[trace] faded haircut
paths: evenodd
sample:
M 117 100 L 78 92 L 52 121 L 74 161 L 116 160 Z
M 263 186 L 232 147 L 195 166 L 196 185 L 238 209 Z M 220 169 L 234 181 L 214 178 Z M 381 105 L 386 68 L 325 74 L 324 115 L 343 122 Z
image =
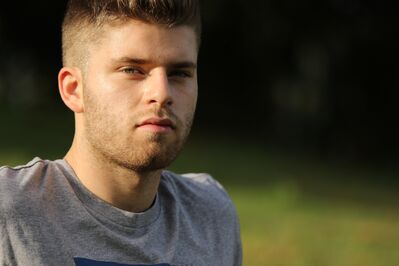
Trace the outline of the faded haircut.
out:
M 200 46 L 201 26 L 199 0 L 69 0 L 67 6 L 65 15 L 62 26 L 62 58 L 64 66 L 83 66 L 87 60 L 88 52 L 87 44 L 99 41 L 99 34 L 103 26 L 110 23 L 127 21 L 129 19 L 134 19 L 153 24 L 161 25 L 169 28 L 186 25 L 192 27 L 196 35 L 198 47 Z

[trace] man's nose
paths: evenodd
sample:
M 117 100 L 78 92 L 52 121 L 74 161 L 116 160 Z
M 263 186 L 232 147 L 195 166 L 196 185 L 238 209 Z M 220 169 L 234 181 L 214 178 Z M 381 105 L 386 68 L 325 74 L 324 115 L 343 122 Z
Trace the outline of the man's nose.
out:
M 172 94 L 167 72 L 163 69 L 157 69 L 152 71 L 152 72 L 147 79 L 146 89 L 145 87 L 146 102 L 149 104 L 157 104 L 163 107 L 172 105 L 173 101 L 172 100 Z

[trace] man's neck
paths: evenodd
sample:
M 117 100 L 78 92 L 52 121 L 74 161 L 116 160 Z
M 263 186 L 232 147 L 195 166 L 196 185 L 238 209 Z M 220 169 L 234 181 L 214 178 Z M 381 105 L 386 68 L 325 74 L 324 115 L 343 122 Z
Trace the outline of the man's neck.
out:
M 73 144 L 71 148 L 64 158 L 70 165 L 83 185 L 90 191 L 98 197 L 108 203 L 116 207 L 127 211 L 139 213 L 144 211 L 151 207 L 155 199 L 159 184 L 161 175 L 161 170 L 143 173 L 139 173 L 121 166 L 111 161 L 96 157 L 91 153 L 85 152 L 81 149 L 76 149 Z

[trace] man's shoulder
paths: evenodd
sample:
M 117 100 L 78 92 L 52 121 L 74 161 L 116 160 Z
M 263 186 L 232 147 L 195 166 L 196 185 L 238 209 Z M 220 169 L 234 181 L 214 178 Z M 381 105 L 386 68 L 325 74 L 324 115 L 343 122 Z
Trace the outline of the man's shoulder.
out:
M 214 208 L 219 211 L 222 209 L 230 208 L 233 204 L 228 194 L 223 186 L 217 180 L 207 173 L 195 173 L 177 174 L 170 171 L 163 171 L 163 182 L 167 184 L 176 196 L 182 201 L 199 206 L 202 205 L 210 209 Z
M 164 171 L 161 186 L 166 187 L 169 193 L 168 198 L 172 198 L 175 202 L 170 202 L 166 207 L 168 212 L 175 205 L 179 216 L 183 220 L 182 223 L 189 223 L 192 230 L 196 234 L 204 237 L 206 243 L 220 243 L 224 246 L 219 253 L 240 249 L 239 222 L 237 213 L 233 203 L 223 186 L 215 179 L 211 175 L 202 173 L 198 174 L 187 174 L 179 175 L 168 171 Z M 238 251 L 237 256 L 241 256 Z
M 42 171 L 46 167 L 47 163 L 46 161 L 36 157 L 25 165 L 11 166 L 1 166 L 0 169 L 0 185 L 4 185 L 10 182 L 15 183 L 22 182 L 23 180 L 32 176 L 32 173 L 38 173 Z
M 50 161 L 43 160 L 39 158 L 35 158 L 26 164 L 13 167 L 9 166 L 4 166 L 0 167 L 0 207 L 5 208 L 14 206 L 17 204 L 22 204 L 33 201 L 35 193 L 37 195 L 37 190 L 41 185 L 46 172 L 47 172 Z

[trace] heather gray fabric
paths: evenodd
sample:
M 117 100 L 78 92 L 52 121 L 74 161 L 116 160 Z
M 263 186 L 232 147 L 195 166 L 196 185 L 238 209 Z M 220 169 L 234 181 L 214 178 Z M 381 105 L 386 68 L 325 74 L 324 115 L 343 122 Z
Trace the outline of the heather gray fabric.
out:
M 241 246 L 237 216 L 231 201 L 219 183 L 206 174 L 189 174 L 180 176 L 168 171 L 163 172 L 156 200 L 150 209 L 142 213 L 132 213 L 118 209 L 102 201 L 85 188 L 78 180 L 70 166 L 63 160 L 49 161 L 36 158 L 27 165 L 13 168 L 5 167 L 0 168 L 0 265 L 38 266 L 43 265 L 59 266 L 64 265 L 148 265 L 197 266 L 226 266 L 241 265 Z

